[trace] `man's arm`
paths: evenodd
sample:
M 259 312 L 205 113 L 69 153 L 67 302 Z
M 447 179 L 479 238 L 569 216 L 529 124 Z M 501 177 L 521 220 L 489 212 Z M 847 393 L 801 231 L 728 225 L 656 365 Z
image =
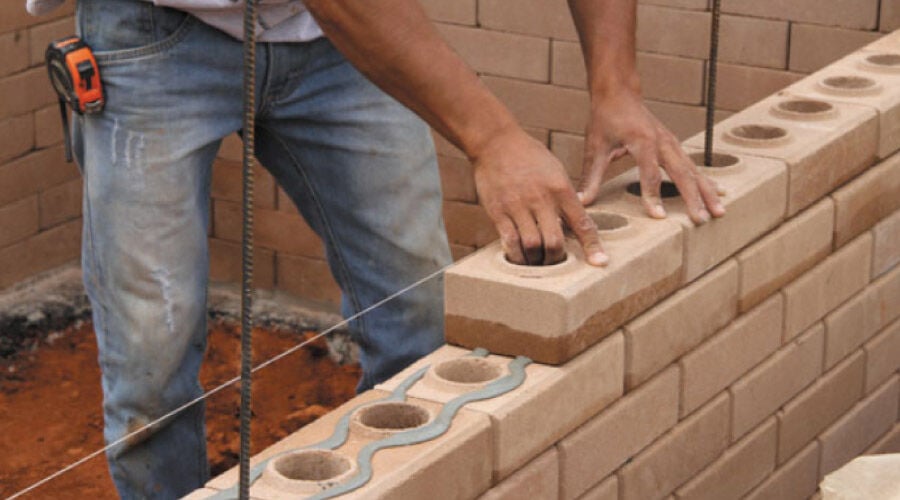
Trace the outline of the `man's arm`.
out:
M 355 66 L 380 87 L 417 113 L 439 132 L 464 151 L 473 163 L 479 199 L 496 226 L 508 258 L 517 263 L 544 264 L 558 262 L 564 257 L 562 219 L 567 222 L 581 242 L 590 263 L 601 266 L 608 260 L 601 248 L 595 225 L 580 203 L 562 165 L 544 146 L 527 135 L 500 101 L 487 90 L 477 77 L 442 40 L 416 0 L 305 0 L 305 4 L 329 38 Z
M 591 100 L 591 119 L 586 135 L 583 174 L 578 190 L 584 204 L 593 203 L 597 196 L 604 172 L 612 160 L 625 154 L 630 154 L 635 158 L 640 172 L 642 197 L 647 214 L 661 219 L 665 214 L 660 195 L 661 168 L 665 169 L 677 186 L 685 201 L 690 216 L 696 224 L 709 221 L 711 215 L 717 217 L 724 215 L 724 210 L 718 198 L 715 184 L 699 172 L 694 164 L 681 149 L 679 142 L 643 105 L 635 60 L 636 0 L 568 0 L 580 38 L 587 70 Z

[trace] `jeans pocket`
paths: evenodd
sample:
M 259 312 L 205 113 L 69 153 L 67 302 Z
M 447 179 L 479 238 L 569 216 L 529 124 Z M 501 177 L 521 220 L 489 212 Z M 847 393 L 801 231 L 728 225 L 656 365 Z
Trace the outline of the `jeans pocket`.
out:
M 98 63 L 123 62 L 162 54 L 176 45 L 196 22 L 196 18 L 185 12 L 165 7 L 157 7 L 147 0 L 78 0 L 76 8 L 76 24 L 80 36 L 86 41 L 93 51 Z

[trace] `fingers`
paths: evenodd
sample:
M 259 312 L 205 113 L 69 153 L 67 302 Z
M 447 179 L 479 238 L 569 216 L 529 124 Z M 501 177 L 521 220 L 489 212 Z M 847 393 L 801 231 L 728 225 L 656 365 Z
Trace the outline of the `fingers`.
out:
M 516 226 L 510 218 L 502 216 L 495 219 L 495 226 L 497 227 L 500 237 L 501 247 L 507 260 L 512 263 L 523 265 L 527 264 L 518 231 Z
M 638 164 L 640 179 L 642 201 L 644 205 L 645 210 L 650 217 L 661 219 L 666 217 L 666 213 L 662 203 L 660 193 L 662 178 L 660 167 L 658 163 L 656 150 L 655 146 L 646 142 L 630 149 L 630 151 Z
M 697 180 L 702 176 L 696 171 L 696 167 L 678 145 L 665 141 L 660 146 L 662 163 L 666 166 L 670 177 L 677 187 L 684 201 L 688 216 L 697 225 L 710 221 L 711 216 L 701 195 Z
M 561 262 L 566 259 L 566 254 L 564 246 L 564 236 L 561 221 L 554 210 L 542 210 L 534 214 L 540 231 L 543 244 L 543 265 L 551 265 Z
M 578 198 L 583 205 L 589 205 L 595 202 L 598 196 L 600 190 L 600 186 L 605 172 L 610 162 L 610 155 L 606 147 L 594 148 L 589 146 L 586 140 L 584 159 L 581 178 L 578 185 L 577 194 Z
M 599 238 L 596 225 L 575 196 L 562 194 L 559 199 L 560 208 L 563 216 L 582 246 L 588 263 L 595 266 L 604 266 L 609 262 L 609 258 L 605 253 Z

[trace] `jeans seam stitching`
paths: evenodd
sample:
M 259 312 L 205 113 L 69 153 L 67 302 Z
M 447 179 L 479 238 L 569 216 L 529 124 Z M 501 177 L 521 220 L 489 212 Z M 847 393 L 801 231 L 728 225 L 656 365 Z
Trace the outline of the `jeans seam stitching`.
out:
M 126 62 L 147 56 L 158 55 L 170 49 L 185 38 L 197 21 L 197 19 L 193 16 L 188 13 L 186 18 L 176 30 L 176 31 L 166 38 L 157 42 L 141 47 L 104 52 L 100 51 L 93 53 L 97 62 L 106 64 L 120 62 Z

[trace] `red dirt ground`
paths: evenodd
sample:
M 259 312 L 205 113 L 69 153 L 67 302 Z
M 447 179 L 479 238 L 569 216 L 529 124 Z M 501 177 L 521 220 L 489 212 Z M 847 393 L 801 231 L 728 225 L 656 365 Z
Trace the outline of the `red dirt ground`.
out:
M 67 329 L 51 343 L 44 343 L 35 352 L 18 354 L 14 360 L 0 360 L 0 477 L 0 498 L 4 498 L 94 451 L 102 446 L 101 397 L 96 345 L 91 324 L 87 324 Z M 358 365 L 339 366 L 329 358 L 324 341 L 319 340 L 254 375 L 253 406 L 254 417 L 252 449 L 254 454 L 353 397 L 355 386 L 360 374 Z M 207 403 L 208 449 L 213 475 L 221 472 L 237 463 L 239 394 L 237 384 L 213 396 Z M 105 458 L 101 455 L 36 490 L 23 498 L 40 499 L 71 498 L 113 499 L 117 497 L 107 472 Z M 228 323 L 213 323 L 210 328 L 209 343 L 201 378 L 207 390 L 239 373 L 239 328 Z M 254 329 L 254 356 L 258 362 L 280 353 L 312 335 L 280 330 Z

